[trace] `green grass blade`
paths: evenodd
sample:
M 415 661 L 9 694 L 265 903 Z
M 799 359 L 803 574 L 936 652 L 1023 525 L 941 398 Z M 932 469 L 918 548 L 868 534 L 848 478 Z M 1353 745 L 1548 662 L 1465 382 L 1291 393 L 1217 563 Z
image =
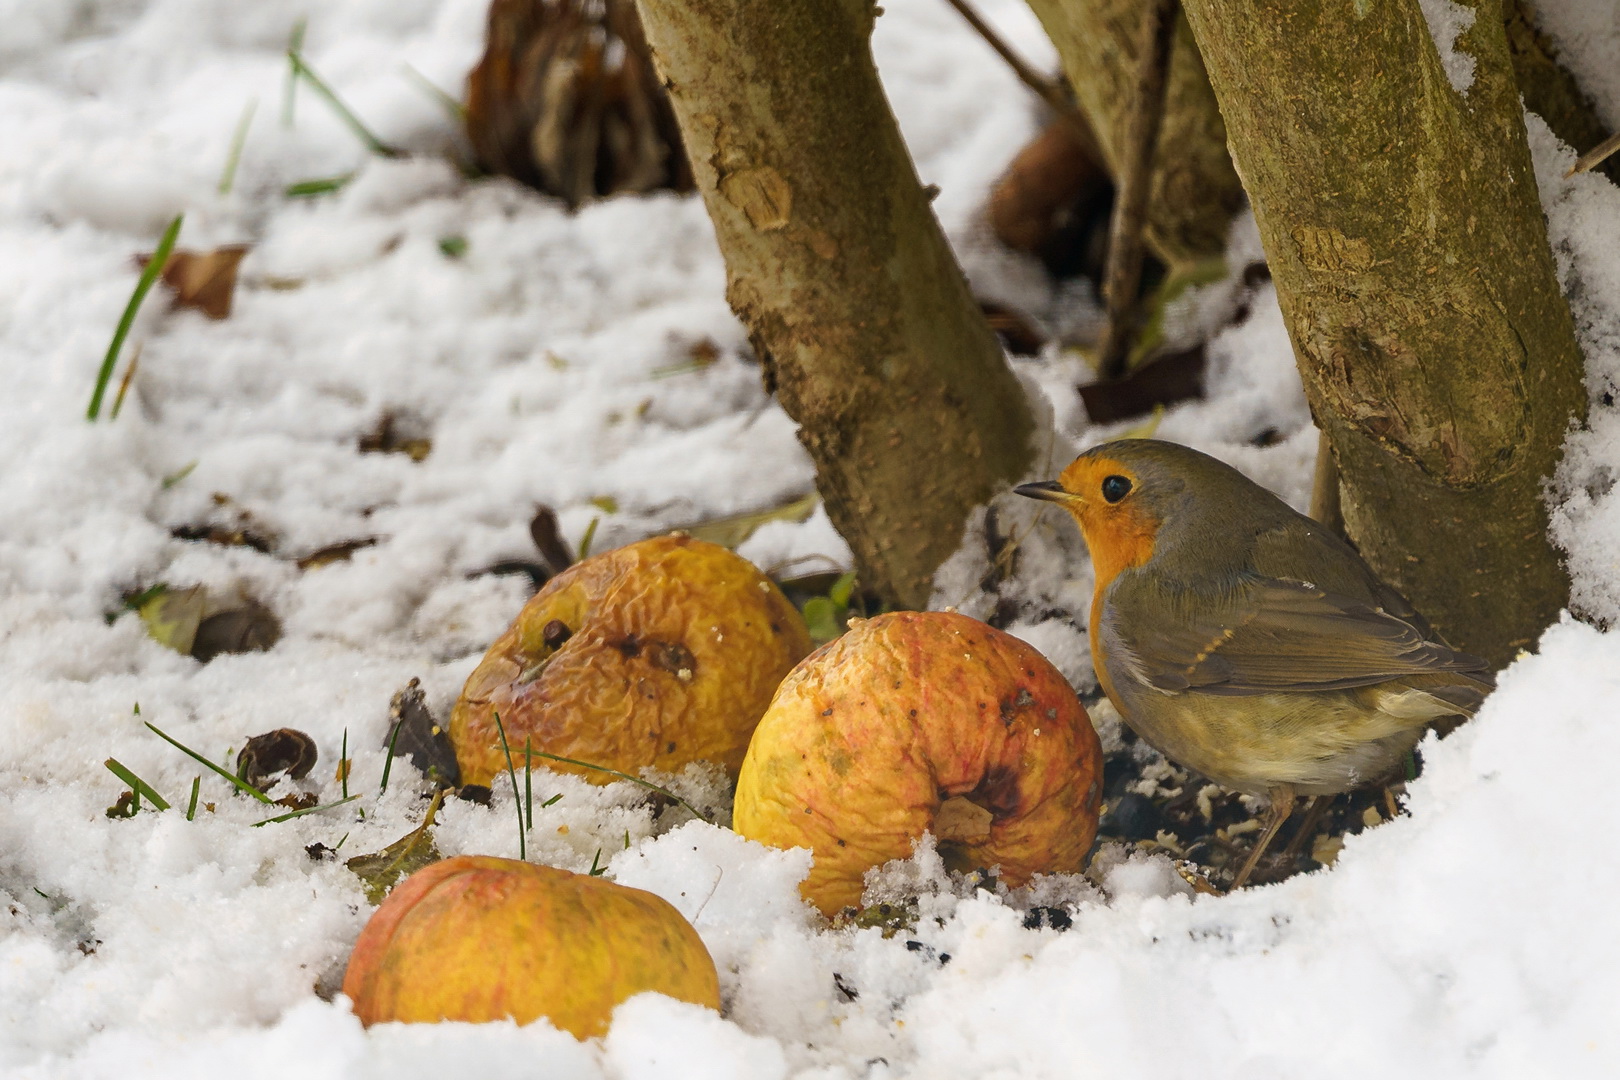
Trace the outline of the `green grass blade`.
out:
M 326 804 L 308 807 L 252 823 L 252 827 L 259 827 L 270 824 L 282 822 L 295 818 L 340 806 L 358 799 L 360 795 L 354 795 Z
M 586 530 L 580 542 L 579 548 L 578 561 L 584 561 L 589 555 L 601 517 L 593 517 Z
M 701 820 L 710 821 L 711 819 L 678 795 L 664 787 L 643 779 L 612 768 L 537 750 L 531 750 L 532 756 L 556 761 L 592 770 L 606 773 L 664 795 L 688 810 Z M 543 805 L 549 806 L 549 802 Z
M 299 51 L 289 48 L 288 53 L 289 61 L 295 73 L 322 97 L 333 109 L 340 119 L 366 146 L 372 153 L 388 158 L 398 158 L 403 156 L 402 151 L 385 143 L 369 129 L 335 92 L 306 62 Z
M 158 736 L 231 783 L 235 787 L 265 804 L 274 804 L 272 800 L 265 794 L 231 773 L 162 731 L 149 722 L 145 722 L 145 726 Z
M 194 820 L 199 797 L 201 776 L 198 776 L 194 778 L 191 788 L 188 806 L 186 813 L 186 819 L 190 821 Z
M 221 196 L 226 196 L 231 193 L 246 140 L 257 106 L 257 98 L 249 100 L 233 133 L 226 161 L 219 182 L 218 191 Z
M 533 825 L 532 759 L 531 737 L 526 735 L 525 747 L 524 805 L 526 829 L 532 831 Z
M 498 712 L 493 713 L 499 734 L 508 769 L 517 810 L 519 826 L 520 861 L 526 861 L 526 840 L 522 799 L 518 788 L 512 756 L 502 722 Z
M 379 791 L 379 797 L 386 793 L 398 738 L 404 722 L 402 718 L 396 724 L 390 739 Z
M 283 189 L 286 196 L 292 198 L 306 198 L 336 192 L 348 184 L 354 177 L 353 172 L 336 176 L 295 182 Z
M 175 217 L 164 232 L 152 257 L 143 270 L 118 324 L 108 350 L 104 358 L 87 411 L 87 420 L 94 421 L 98 419 L 104 397 L 120 352 L 142 303 L 168 262 L 183 222 L 183 214 Z
M 104 766 L 122 781 L 129 785 L 137 798 L 143 797 L 160 811 L 170 809 L 170 804 L 157 793 L 152 787 L 115 759 L 110 757 L 104 761 Z
M 302 17 L 294 24 L 290 33 L 287 49 L 289 64 L 283 87 L 281 124 L 285 128 L 294 127 L 298 68 L 291 60 L 292 56 L 301 54 L 307 28 L 307 18 Z
M 348 776 L 350 769 L 347 753 L 347 727 L 343 729 L 342 743 L 340 754 L 339 770 L 341 775 L 342 796 L 345 800 L 349 797 L 348 784 Z
M 441 106 L 449 117 L 457 126 L 458 130 L 464 127 L 466 119 L 466 108 L 462 103 L 423 74 L 410 64 L 405 64 L 404 69 L 407 75 L 437 103 Z

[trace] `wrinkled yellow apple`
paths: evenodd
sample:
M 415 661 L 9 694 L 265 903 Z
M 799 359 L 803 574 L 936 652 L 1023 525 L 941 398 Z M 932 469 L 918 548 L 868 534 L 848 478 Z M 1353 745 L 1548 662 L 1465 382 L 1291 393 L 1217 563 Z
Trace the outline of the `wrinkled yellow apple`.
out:
M 498 712 L 516 766 L 521 769 L 526 738 L 534 749 L 635 774 L 644 766 L 673 770 L 696 760 L 719 762 L 735 777 L 753 730 L 779 681 L 811 647 L 803 619 L 774 583 L 749 562 L 721 547 L 678 534 L 649 539 L 593 556 L 552 579 L 527 604 L 469 677 L 452 713 L 449 732 L 464 783 L 487 785 L 508 767 L 494 718 Z M 536 759 L 536 765 L 579 772 L 597 783 L 613 779 L 606 774 Z
M 695 930 L 670 904 L 654 894 L 568 871 L 496 857 L 459 856 L 430 865 L 400 884 L 375 912 L 357 940 L 342 985 L 364 1025 L 382 1022 L 492 1021 L 510 1018 L 521 1024 L 542 1017 L 582 1039 L 606 1032 L 615 1006 L 639 992 L 654 991 L 688 1002 L 719 1009 L 718 979 L 713 961 Z
M 783 681 L 754 735 L 738 780 L 733 821 L 739 834 L 775 847 L 809 847 L 815 856 L 812 871 L 800 888 L 804 896 L 829 916 L 860 902 L 865 870 L 912 853 L 915 840 L 932 831 L 949 866 L 1000 868 L 1001 879 L 1017 887 L 1039 872 L 1080 871 L 1097 828 L 1102 762 L 1100 744 L 1083 707 L 1063 676 L 1031 645 L 969 617 L 944 612 L 899 612 L 853 624 L 847 634 L 811 654 Z

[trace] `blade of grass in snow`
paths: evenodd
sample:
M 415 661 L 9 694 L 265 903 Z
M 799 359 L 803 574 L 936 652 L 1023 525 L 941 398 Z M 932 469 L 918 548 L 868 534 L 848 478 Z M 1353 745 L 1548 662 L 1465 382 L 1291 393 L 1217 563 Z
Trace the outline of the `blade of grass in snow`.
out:
M 120 351 L 143 301 L 167 263 L 182 225 L 184 214 L 175 217 L 164 232 L 152 257 L 140 275 L 133 293 L 121 317 L 101 367 L 87 411 L 87 420 L 94 421 L 98 419 L 102 403 Z
M 379 790 L 379 797 L 386 793 L 398 737 L 404 722 L 402 718 L 396 724 L 390 738 Z
M 500 736 L 501 744 L 508 768 L 518 815 L 519 833 L 520 861 L 526 861 L 526 840 L 522 799 L 518 788 L 512 756 L 501 719 L 497 711 L 493 715 Z
M 104 761 L 104 766 L 122 781 L 129 785 L 137 797 L 143 797 L 160 811 L 170 809 L 170 804 L 157 793 L 152 787 L 115 759 L 110 757 Z
M 542 809 L 548 808 L 562 799 L 564 795 L 561 793 L 557 793 L 540 805 Z
M 134 377 L 138 369 L 141 353 L 141 344 L 137 343 L 132 352 L 132 357 L 121 380 L 110 410 L 110 420 L 116 420 L 120 414 L 125 399 Z
M 249 100 L 234 131 L 218 187 L 219 195 L 225 196 L 231 193 L 248 132 L 257 107 L 257 98 Z
M 462 102 L 440 87 L 410 64 L 405 64 L 404 69 L 407 75 L 443 108 L 452 121 L 457 124 L 459 130 L 464 126 L 466 118 L 466 109 Z
M 346 800 L 349 796 L 348 783 L 349 763 L 347 753 L 347 727 L 343 731 L 339 767 L 342 795 Z
M 145 722 L 145 726 L 169 743 L 206 767 L 224 778 L 241 791 L 266 804 L 274 804 L 272 800 L 265 794 L 239 778 L 226 769 L 216 764 L 162 731 L 149 722 Z
M 289 63 L 283 86 L 282 114 L 281 121 L 283 127 L 290 128 L 294 125 L 295 116 L 296 90 L 298 78 L 297 68 L 289 59 Z M 301 17 L 295 22 L 289 36 L 287 51 L 289 57 L 301 54 L 307 27 L 307 17 Z
M 287 55 L 295 75 L 305 81 L 331 106 L 338 116 L 367 147 L 372 153 L 388 158 L 398 158 L 403 156 L 403 152 L 387 144 L 377 137 L 341 99 L 336 93 L 305 61 L 300 50 L 289 48 Z
M 252 823 L 252 827 L 259 827 L 270 824 L 282 822 L 306 815 L 340 806 L 358 799 L 360 795 L 354 795 L 326 804 L 308 807 Z
M 601 850 L 599 847 L 593 857 L 592 865 L 589 871 L 589 876 L 600 876 L 605 873 L 606 867 L 599 864 Z
M 186 813 L 186 819 L 190 821 L 194 820 L 200 791 L 200 786 L 201 776 L 194 777 L 190 793 L 188 807 Z
M 161 481 L 162 490 L 169 490 L 189 476 L 197 468 L 199 461 L 194 459 L 173 473 L 164 476 Z
M 300 181 L 289 185 L 284 189 L 284 194 L 290 198 L 311 197 L 338 191 L 349 183 L 354 177 L 353 172 L 337 176 Z
M 688 810 L 701 820 L 710 821 L 710 818 L 682 798 L 666 788 L 648 781 L 612 768 L 537 750 L 529 751 L 534 756 L 557 761 L 588 769 L 606 773 L 662 794 Z M 543 805 L 549 806 L 549 802 Z
M 532 830 L 533 826 L 532 759 L 532 753 L 530 748 L 531 737 L 526 735 L 525 742 L 525 763 L 524 796 L 525 826 L 527 830 Z
M 578 561 L 582 561 L 588 557 L 601 517 L 593 517 L 580 542 L 579 548 Z

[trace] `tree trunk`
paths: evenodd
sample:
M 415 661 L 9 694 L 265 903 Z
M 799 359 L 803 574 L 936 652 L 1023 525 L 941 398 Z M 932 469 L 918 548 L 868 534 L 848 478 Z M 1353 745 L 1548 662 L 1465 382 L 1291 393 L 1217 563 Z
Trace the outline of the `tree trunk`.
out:
M 1150 248 L 1165 264 L 1176 267 L 1223 254 L 1232 215 L 1243 205 L 1243 191 L 1228 154 L 1225 128 L 1196 46 L 1185 20 L 1181 19 L 1172 53 L 1162 126 L 1154 157 L 1145 237 Z M 1058 50 L 1067 77 L 1097 135 L 1113 176 L 1118 180 L 1129 148 L 1135 110 L 1134 91 L 1140 54 L 1145 45 L 1142 0 L 1028 0 Z
M 1546 237 L 1498 0 L 1472 0 L 1475 19 L 1455 47 L 1474 60 L 1473 84 L 1463 93 L 1452 88 L 1417 0 L 1351 5 L 1310 0 L 1184 0 L 1226 122 L 1233 155 L 1255 211 L 1312 409 L 1336 453 L 1345 530 L 1376 569 L 1413 601 L 1454 644 L 1502 663 L 1531 642 L 1568 600 L 1568 580 L 1548 540 L 1542 481 L 1553 472 L 1569 422 L 1584 413 L 1583 366 Z
M 745 0 L 640 0 L 646 35 L 667 88 L 728 269 L 728 301 L 749 330 L 767 377 L 813 459 L 830 517 L 853 549 L 862 582 L 901 607 L 925 607 L 934 571 L 960 544 L 967 515 L 1000 485 L 1020 479 L 1031 460 L 1033 423 L 1026 399 L 969 292 L 928 204 L 879 82 L 868 44 L 874 13 L 870 0 L 798 0 L 786 4 Z

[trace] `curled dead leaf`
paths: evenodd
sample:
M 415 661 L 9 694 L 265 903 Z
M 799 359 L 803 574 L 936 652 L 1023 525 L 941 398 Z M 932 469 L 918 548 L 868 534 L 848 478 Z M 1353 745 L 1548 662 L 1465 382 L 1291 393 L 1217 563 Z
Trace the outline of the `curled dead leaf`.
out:
M 237 757 L 236 768 L 237 777 L 261 791 L 267 791 L 282 773 L 294 780 L 303 779 L 318 761 L 318 749 L 313 739 L 304 732 L 289 728 L 280 728 L 248 739 Z
M 247 245 L 226 245 L 207 252 L 174 250 L 163 267 L 162 281 L 174 294 L 174 306 L 193 308 L 201 311 L 211 319 L 221 320 L 229 316 L 232 306 L 239 265 L 249 249 Z M 151 254 L 136 255 L 136 262 L 143 268 L 150 262 Z

